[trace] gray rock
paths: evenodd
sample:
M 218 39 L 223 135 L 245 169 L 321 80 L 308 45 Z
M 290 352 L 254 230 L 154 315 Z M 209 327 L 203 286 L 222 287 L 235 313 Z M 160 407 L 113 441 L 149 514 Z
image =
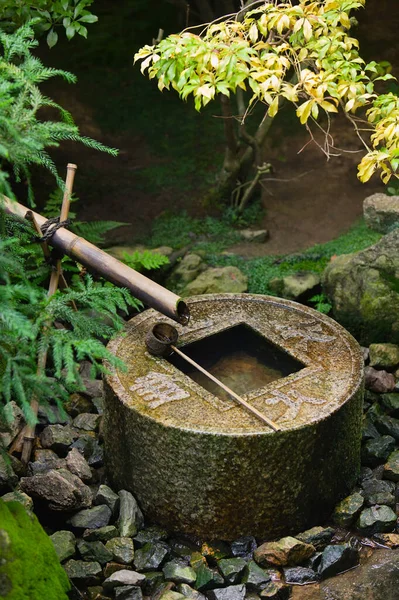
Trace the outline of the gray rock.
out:
M 168 538 L 168 534 L 166 530 L 158 526 L 152 526 L 147 528 L 141 529 L 134 537 L 135 546 L 139 548 L 143 546 L 148 542 L 153 542 L 166 540 Z
M 294 566 L 303 562 L 312 556 L 315 551 L 314 547 L 290 536 L 288 536 L 274 542 L 267 542 L 261 545 L 254 553 L 254 559 L 259 565 L 271 564 L 279 566 Z
M 169 554 L 169 547 L 163 542 L 149 542 L 135 552 L 134 563 L 136 569 L 140 571 L 153 570 L 157 570 L 167 558 Z
M 380 400 L 383 407 L 389 414 L 395 417 L 399 416 L 399 393 L 387 393 L 380 396 Z
M 197 576 L 195 570 L 180 559 L 176 559 L 165 564 L 162 570 L 166 581 L 172 581 L 178 583 L 194 584 Z
M 348 544 L 341 544 L 337 545 L 330 545 L 325 548 L 323 552 L 319 569 L 319 574 L 322 579 L 325 579 L 332 576 L 347 570 L 355 566 L 359 563 L 359 556 L 358 551 L 353 548 Z
M 25 508 L 28 512 L 33 510 L 33 501 L 31 497 L 24 493 L 18 490 L 12 491 L 14 492 L 9 492 L 0 498 L 5 502 L 20 502 Z
M 187 598 L 189 598 L 192 600 L 205 600 L 206 596 L 202 594 L 198 591 L 194 589 L 187 584 L 179 584 L 177 587 L 177 591 L 182 594 Z
M 373 230 L 385 234 L 390 232 L 395 227 L 399 225 L 399 196 L 391 196 L 381 193 L 376 193 L 364 199 L 363 206 L 363 213 L 365 221 L 368 227 Z
M 122 586 L 142 586 L 146 579 L 146 575 L 125 569 L 123 569 L 114 573 L 103 582 L 103 586 L 105 590 L 109 591 Z
M 104 384 L 102 380 L 94 379 L 87 377 L 82 376 L 83 387 L 81 391 L 89 397 L 89 398 L 102 397 L 104 396 Z
M 123 586 L 115 588 L 115 600 L 142 600 L 143 596 L 141 588 L 136 586 Z
M 68 523 L 77 529 L 95 529 L 107 526 L 112 515 L 111 510 L 105 505 L 101 505 L 78 512 L 68 520 Z
M 184 600 L 185 596 L 166 587 L 164 591 L 160 593 L 159 600 Z
M 376 393 L 381 394 L 391 392 L 395 387 L 395 378 L 392 373 L 388 373 L 387 371 L 383 370 L 377 370 L 369 366 L 365 368 L 365 384 L 366 388 Z
M 364 442 L 370 439 L 375 439 L 379 437 L 381 435 L 377 429 L 374 424 L 369 418 L 365 418 L 363 422 L 362 435 L 362 441 Z
M 85 413 L 94 412 L 94 408 L 93 404 L 90 399 L 78 393 L 74 393 L 69 396 L 67 401 L 65 402 L 64 407 L 67 413 L 74 419 L 78 414 Z
M 164 583 L 164 577 L 162 572 L 158 571 L 151 571 L 145 573 L 146 579 L 142 587 L 145 596 L 154 596 L 156 593 Z M 186 586 L 186 584 L 181 584 L 178 587 L 178 592 L 183 593 L 179 588 L 179 587 Z M 205 600 L 205 598 L 199 599 L 196 600 Z M 199 593 L 194 590 L 193 591 L 195 593 Z
M 77 545 L 78 550 L 83 560 L 88 561 L 95 561 L 103 565 L 112 560 L 113 557 L 112 552 L 109 551 L 101 541 L 96 541 L 90 542 L 83 540 L 78 540 Z
M 288 600 L 291 596 L 291 587 L 281 581 L 271 581 L 266 584 L 265 588 L 261 591 L 260 596 L 261 599 L 274 600 Z
M 144 524 L 144 518 L 136 500 L 130 492 L 122 490 L 119 493 L 120 504 L 118 526 L 121 537 L 134 537 Z
M 115 515 L 119 508 L 120 501 L 119 496 L 108 486 L 104 484 L 100 485 L 96 495 L 94 496 L 93 504 L 97 505 L 104 504 L 108 506 L 111 510 L 113 515 Z
M 91 470 L 87 462 L 84 457 L 77 448 L 72 448 L 69 452 L 66 458 L 66 465 L 69 470 L 75 475 L 79 477 L 83 481 L 90 481 L 92 477 Z
M 77 448 L 84 456 L 88 463 L 90 467 L 97 468 L 103 466 L 103 449 L 100 445 L 98 441 L 93 434 L 83 434 L 72 444 L 71 448 Z
M 224 580 L 223 578 L 216 569 L 212 569 L 205 564 L 207 563 L 202 563 L 196 570 L 197 577 L 195 586 L 197 590 L 203 591 L 210 590 L 224 586 Z
M 282 297 L 290 299 L 296 299 L 306 293 L 310 292 L 320 284 L 320 277 L 318 274 L 307 271 L 303 271 L 285 277 L 281 279 L 277 279 L 271 280 L 270 285 L 271 289 Z
M 111 525 L 106 525 L 108 526 L 101 527 L 97 529 L 86 529 L 83 533 L 83 538 L 87 541 L 101 541 L 105 542 L 114 538 L 118 536 L 119 534 L 118 530 L 115 526 Z
M 245 241 L 257 243 L 262 243 L 266 242 L 269 238 L 269 231 L 264 229 L 256 230 L 247 229 L 243 229 L 238 232 Z
M 12 467 L 11 461 L 5 459 L 4 455 L 0 453 L 0 494 L 2 494 L 13 490 L 18 482 L 18 478 L 14 471 Z
M 276 572 L 272 569 L 264 569 L 257 565 L 255 561 L 251 560 L 248 564 L 245 569 L 244 575 L 242 579 L 242 583 L 245 583 L 248 590 L 253 591 L 260 592 L 266 585 L 271 579 L 273 574 Z
M 60 530 L 55 532 L 50 538 L 54 546 L 58 558 L 61 563 L 75 555 L 76 539 L 73 533 L 69 531 Z
M 393 437 L 397 441 L 399 441 L 399 419 L 389 416 L 385 415 L 378 418 L 374 421 L 375 426 L 381 435 L 389 435 Z
M 218 567 L 226 582 L 233 585 L 239 582 L 240 577 L 244 570 L 247 565 L 247 563 L 243 558 L 237 557 L 235 558 L 225 559 L 221 559 L 218 563 Z
M 371 506 L 375 504 L 382 504 L 392 506 L 395 504 L 395 485 L 393 482 L 389 481 L 380 480 L 372 478 L 363 482 L 362 487 L 367 506 Z
M 78 436 L 77 432 L 73 430 L 70 426 L 65 426 L 58 424 L 46 426 L 40 437 L 41 444 L 43 448 L 51 449 L 61 457 L 65 457 L 66 456 L 71 445 Z
M 97 431 L 98 429 L 101 418 L 101 416 L 97 414 L 87 413 L 82 413 L 75 418 L 73 422 L 73 426 L 78 429 L 81 429 L 85 431 Z
M 3 417 L 0 423 L 0 447 L 8 448 L 11 443 L 25 423 L 24 417 L 22 411 L 15 401 L 11 401 L 6 403 L 3 410 Z
M 122 537 L 115 537 L 106 542 L 106 548 L 111 552 L 113 556 L 112 560 L 124 564 L 129 564 L 133 562 L 134 556 L 134 547 L 132 538 Z
M 386 461 L 389 456 L 395 448 L 395 441 L 393 437 L 388 435 L 384 435 L 379 438 L 370 440 L 363 445 L 362 450 L 362 464 L 374 467 Z
M 228 266 L 226 267 L 210 268 L 202 273 L 193 281 L 188 284 L 184 289 L 182 293 L 186 296 L 217 293 L 239 293 L 247 291 L 247 277 L 236 267 Z
M 383 477 L 394 482 L 399 482 L 399 450 L 396 450 L 390 454 L 384 467 Z
M 316 526 L 297 535 L 295 537 L 304 543 L 313 545 L 317 550 L 322 550 L 325 546 L 329 544 L 334 534 L 334 529 L 330 527 L 325 528 L 320 526 Z
M 35 500 L 38 500 L 46 504 L 48 508 L 54 511 L 65 511 L 78 510 L 90 506 L 92 501 L 92 494 L 90 488 L 83 483 L 79 478 L 65 469 L 53 470 L 46 473 L 23 478 L 20 481 L 21 489 Z
M 394 369 L 399 363 L 399 346 L 395 344 L 387 343 L 378 343 L 370 345 L 369 350 L 370 359 L 369 363 L 371 367 L 379 368 L 384 369 Z
M 185 255 L 172 272 L 170 276 L 170 281 L 177 284 L 186 285 L 195 279 L 206 267 L 203 262 L 202 257 L 194 253 L 190 253 Z
M 333 519 L 336 524 L 342 527 L 347 527 L 351 525 L 355 520 L 360 512 L 364 504 L 364 499 L 361 494 L 356 492 L 341 501 L 335 508 L 333 515 Z
M 303 585 L 308 583 L 312 583 L 318 581 L 319 577 L 317 573 L 313 569 L 306 567 L 293 567 L 284 569 L 284 577 L 287 584 L 292 584 Z
M 399 230 L 396 230 L 385 236 L 373 246 L 355 254 L 338 256 L 335 260 L 328 264 L 323 274 L 323 287 L 333 306 L 333 313 L 335 318 L 352 332 L 363 345 L 383 340 L 386 342 L 399 343 L 399 294 L 397 290 L 397 275 L 399 271 Z
M 362 511 L 356 524 L 358 530 L 365 535 L 373 535 L 374 533 L 391 532 L 396 525 L 397 517 L 394 511 L 389 506 L 381 505 L 377 505 L 365 509 Z
M 95 585 L 99 583 L 102 570 L 100 564 L 97 562 L 88 562 L 72 559 L 63 565 L 68 577 L 76 584 L 82 586 L 82 585 L 87 586 Z
M 108 563 L 104 566 L 103 572 L 104 578 L 107 578 L 119 571 L 124 570 L 133 571 L 133 569 L 131 566 L 118 563 L 112 561 Z
M 49 404 L 46 406 L 40 406 L 38 410 L 38 424 L 43 426 L 51 424 L 69 425 L 72 420 L 63 407 L 56 406 Z
M 254 552 L 257 547 L 256 539 L 252 536 L 244 536 L 239 538 L 231 543 L 231 552 L 234 557 L 252 558 Z
M 57 469 L 66 468 L 66 459 L 60 458 L 58 456 L 53 450 L 47 449 L 37 449 L 34 454 L 34 461 L 29 463 L 28 470 L 28 474 L 32 476 L 38 474 L 43 474 L 49 472 L 50 470 Z
M 210 590 L 207 595 L 210 600 L 244 600 L 246 592 L 245 584 L 241 584 L 239 585 L 229 586 L 224 588 L 218 589 Z

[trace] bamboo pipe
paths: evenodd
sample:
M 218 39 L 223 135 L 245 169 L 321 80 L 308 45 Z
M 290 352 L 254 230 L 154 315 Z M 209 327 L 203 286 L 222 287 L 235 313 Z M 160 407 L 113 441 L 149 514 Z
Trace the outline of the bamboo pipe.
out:
M 118 286 L 128 288 L 133 295 L 149 306 L 180 323 L 186 325 L 189 321 L 190 315 L 188 307 L 180 297 L 124 264 L 89 242 L 64 228 L 60 228 L 52 236 L 48 243 L 69 256 L 87 268 L 92 270 Z M 29 209 L 21 204 L 3 196 L 2 203 L 4 210 L 8 213 L 24 218 Z M 46 222 L 46 218 L 37 213 L 32 211 L 34 217 L 40 226 Z

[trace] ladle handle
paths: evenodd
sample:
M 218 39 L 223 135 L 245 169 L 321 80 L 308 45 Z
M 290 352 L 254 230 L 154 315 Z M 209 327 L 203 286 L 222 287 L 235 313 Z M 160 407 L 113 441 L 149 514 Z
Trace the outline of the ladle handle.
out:
M 269 426 L 275 431 L 280 431 L 281 429 L 278 425 L 268 418 L 254 407 L 247 402 L 210 373 L 189 357 L 172 344 L 170 347 L 173 351 L 184 359 L 218 385 L 234 398 L 237 402 L 243 406 L 248 411 L 252 413 L 259 419 Z

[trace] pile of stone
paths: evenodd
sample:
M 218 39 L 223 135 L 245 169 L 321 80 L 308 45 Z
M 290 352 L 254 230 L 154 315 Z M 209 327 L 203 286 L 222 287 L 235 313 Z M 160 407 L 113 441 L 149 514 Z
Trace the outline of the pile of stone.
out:
M 353 542 L 367 538 L 369 545 L 399 548 L 396 507 L 399 472 L 399 347 L 392 344 L 374 344 L 364 351 L 366 363 L 366 395 L 363 432 L 362 469 L 358 487 L 336 507 L 330 523 L 274 541 L 263 542 L 255 537 L 245 537 L 230 543 L 205 541 L 177 534 L 170 535 L 160 527 L 145 522 L 135 498 L 127 490 L 113 490 L 107 485 L 101 438 L 101 424 L 104 392 L 102 382 L 86 380 L 85 390 L 71 395 L 64 416 L 55 407 L 49 416 L 40 412 L 41 422 L 32 459 L 25 471 L 18 459 L 12 458 L 12 468 L 0 457 L 0 491 L 4 500 L 18 499 L 30 510 L 34 510 L 50 534 L 60 560 L 74 587 L 73 598 L 139 600 L 145 597 L 161 600 L 228 600 L 287 599 L 305 584 L 316 585 L 359 564 L 359 544 Z M 2 432 L 3 442 L 9 442 L 7 434 Z

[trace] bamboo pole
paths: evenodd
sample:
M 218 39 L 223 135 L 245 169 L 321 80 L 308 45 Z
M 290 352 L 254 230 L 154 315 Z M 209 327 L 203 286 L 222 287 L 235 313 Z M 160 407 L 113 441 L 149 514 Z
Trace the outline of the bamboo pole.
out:
M 64 228 L 59 228 L 49 240 L 49 244 L 66 254 L 90 270 L 92 270 L 118 286 L 125 287 L 131 291 L 133 295 L 152 308 L 182 324 L 188 324 L 190 315 L 188 307 L 180 297 L 119 261 L 89 242 Z M 6 212 L 25 218 L 28 208 L 23 205 L 3 196 L 3 205 Z M 31 210 L 40 227 L 46 222 L 46 218 Z

